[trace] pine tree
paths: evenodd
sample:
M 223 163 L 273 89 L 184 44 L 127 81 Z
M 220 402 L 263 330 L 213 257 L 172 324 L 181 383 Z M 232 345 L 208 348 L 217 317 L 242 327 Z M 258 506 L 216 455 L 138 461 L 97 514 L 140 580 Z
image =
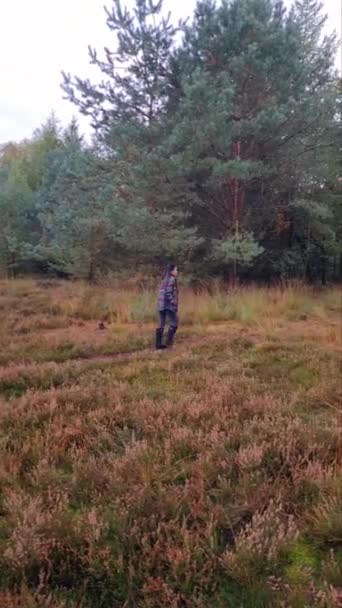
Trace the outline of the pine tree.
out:
M 0 216 L 1 220 L 0 227 L 0 270 L 3 268 L 8 276 L 14 276 L 19 268 L 22 266 L 26 258 L 26 249 L 29 243 L 34 237 L 34 222 L 32 217 L 33 205 L 33 194 L 22 166 L 22 162 L 17 159 L 13 160 L 8 164 L 8 159 L 0 168 Z
M 7 274 L 13 274 L 19 270 L 32 269 L 33 258 L 32 253 L 37 245 L 40 235 L 35 198 L 44 178 L 45 164 L 47 156 L 61 145 L 58 122 L 52 114 L 44 125 L 36 130 L 31 140 L 26 140 L 16 145 L 10 143 L 3 147 L 0 159 L 0 215 L 1 219 L 0 234 L 0 265 L 6 268 Z
M 120 0 L 114 0 L 111 9 L 105 8 L 108 28 L 116 35 L 117 49 L 104 48 L 105 58 L 100 59 L 95 49 L 89 47 L 90 61 L 100 69 L 105 79 L 98 85 L 94 85 L 88 80 L 83 80 L 77 77 L 73 80 L 70 74 L 63 74 L 64 78 L 63 88 L 70 100 L 78 106 L 82 113 L 91 117 L 93 126 L 100 131 L 106 131 L 116 124 L 128 123 L 150 125 L 162 115 L 168 98 L 169 80 L 169 66 L 170 54 L 178 27 L 171 25 L 170 16 L 162 16 L 163 0 L 135 0 L 134 9 L 123 8 Z
M 198 3 L 193 23 L 186 27 L 184 45 L 176 55 L 175 64 L 179 71 L 181 64 L 186 72 L 171 133 L 163 150 L 170 168 L 178 167 L 178 180 L 183 175 L 195 194 L 192 211 L 194 220 L 213 241 L 214 251 L 218 251 L 215 239 L 230 240 L 233 236 L 253 233 L 266 250 L 263 258 L 267 264 L 267 247 L 272 245 L 273 235 L 278 231 L 282 217 L 284 234 L 277 234 L 276 247 L 279 258 L 279 241 L 285 250 L 293 245 L 285 240 L 292 240 L 295 219 L 292 202 L 310 191 L 313 178 L 318 174 L 320 152 L 327 145 L 327 137 L 335 110 L 335 95 L 333 88 L 334 37 L 319 38 L 324 21 L 320 16 L 320 6 L 313 0 L 305 0 L 287 15 L 281 3 L 270 0 L 241 0 L 223 4 L 219 7 L 209 0 Z M 154 155 L 163 157 L 162 149 Z
M 64 134 L 63 146 L 47 157 L 44 180 L 35 197 L 40 226 L 40 241 L 32 253 L 35 259 L 46 263 L 50 269 L 68 275 L 92 281 L 101 273 L 115 269 L 118 264 L 127 265 L 165 259 L 176 254 L 181 261 L 196 243 L 195 228 L 186 229 L 181 226 L 176 214 L 164 213 L 159 210 L 153 211 L 143 204 L 137 191 L 136 198 L 122 188 L 121 162 L 97 156 L 93 151 L 84 147 L 74 128 L 70 139 L 70 126 Z
M 108 27 L 117 37 L 117 48 L 113 50 L 105 49 L 105 60 L 99 60 L 96 50 L 90 49 L 91 62 L 97 65 L 107 79 L 97 86 L 77 78 L 73 80 L 69 75 L 64 75 L 64 89 L 71 100 L 86 114 L 90 115 L 97 132 L 97 144 L 101 141 L 102 153 L 111 160 L 116 171 L 112 181 L 116 189 L 108 205 L 109 229 L 116 249 L 125 240 L 123 248 L 128 257 L 138 255 L 141 259 L 169 257 L 176 248 L 180 261 L 190 255 L 196 245 L 195 228 L 184 225 L 184 212 L 170 208 L 168 195 L 171 188 L 174 195 L 174 184 L 163 183 L 163 178 L 151 168 L 153 151 L 163 138 L 171 86 L 170 79 L 170 65 L 176 33 L 183 23 L 173 26 L 169 15 L 163 17 L 163 0 L 136 0 L 132 11 L 122 7 L 120 0 L 114 0 L 112 10 L 106 9 Z

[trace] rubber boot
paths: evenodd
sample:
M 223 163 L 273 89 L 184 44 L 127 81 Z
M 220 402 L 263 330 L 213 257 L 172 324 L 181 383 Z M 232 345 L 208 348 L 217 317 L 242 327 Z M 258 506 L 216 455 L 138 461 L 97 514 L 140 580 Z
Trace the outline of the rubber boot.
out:
M 170 327 L 168 331 L 167 339 L 166 344 L 168 348 L 171 348 L 174 344 L 174 338 L 177 330 L 178 329 L 174 327 Z
M 163 333 L 164 333 L 163 329 L 160 329 L 160 328 L 156 330 L 156 350 L 162 350 L 166 348 L 166 346 L 162 344 Z

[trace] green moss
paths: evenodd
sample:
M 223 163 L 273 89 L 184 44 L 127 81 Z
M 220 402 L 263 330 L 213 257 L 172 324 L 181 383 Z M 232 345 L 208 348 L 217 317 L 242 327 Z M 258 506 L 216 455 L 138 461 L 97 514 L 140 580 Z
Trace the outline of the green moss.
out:
M 285 577 L 289 584 L 296 586 L 304 586 L 312 576 L 314 574 L 318 571 L 320 563 L 320 557 L 318 551 L 311 545 L 303 541 L 298 541 L 289 550 L 287 555 L 288 565 L 285 567 L 284 572 Z
M 310 388 L 314 386 L 317 382 L 318 378 L 317 373 L 303 364 L 300 364 L 294 368 L 290 373 L 290 377 L 292 381 L 296 384 L 305 388 Z

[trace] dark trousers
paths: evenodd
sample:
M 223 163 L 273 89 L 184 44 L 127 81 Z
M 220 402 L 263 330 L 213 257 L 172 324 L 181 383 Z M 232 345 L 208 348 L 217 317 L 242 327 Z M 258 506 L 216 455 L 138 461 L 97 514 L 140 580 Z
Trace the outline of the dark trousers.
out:
M 159 311 L 159 315 L 160 319 L 159 329 L 160 329 L 164 330 L 165 328 L 166 322 L 168 321 L 170 325 L 170 329 L 172 329 L 175 333 L 178 327 L 178 316 L 176 312 L 175 311 L 167 310 L 162 310 L 164 311 Z

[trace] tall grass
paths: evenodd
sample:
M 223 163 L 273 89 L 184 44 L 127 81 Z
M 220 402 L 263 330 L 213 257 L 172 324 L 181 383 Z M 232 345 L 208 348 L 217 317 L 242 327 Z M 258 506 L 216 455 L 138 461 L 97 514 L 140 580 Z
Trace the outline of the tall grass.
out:
M 338 288 L 330 289 L 323 293 L 317 292 L 312 288 L 298 285 L 294 287 L 265 289 L 254 287 L 225 289 L 219 288 L 194 292 L 188 288 L 181 289 L 180 305 L 182 318 L 185 324 L 232 321 L 240 321 L 247 324 L 256 322 L 260 319 L 284 316 L 289 320 L 305 320 L 307 316 L 324 317 L 327 313 L 342 311 L 341 292 Z M 90 286 L 82 283 L 59 283 L 54 287 L 38 292 L 34 281 L 24 280 L 13 282 L 0 282 L 0 299 L 5 292 L 10 304 L 12 298 L 17 298 L 16 304 L 23 300 L 32 306 L 32 312 L 39 311 L 84 320 L 102 319 L 112 323 L 149 323 L 155 320 L 157 289 L 144 289 L 130 288 Z

